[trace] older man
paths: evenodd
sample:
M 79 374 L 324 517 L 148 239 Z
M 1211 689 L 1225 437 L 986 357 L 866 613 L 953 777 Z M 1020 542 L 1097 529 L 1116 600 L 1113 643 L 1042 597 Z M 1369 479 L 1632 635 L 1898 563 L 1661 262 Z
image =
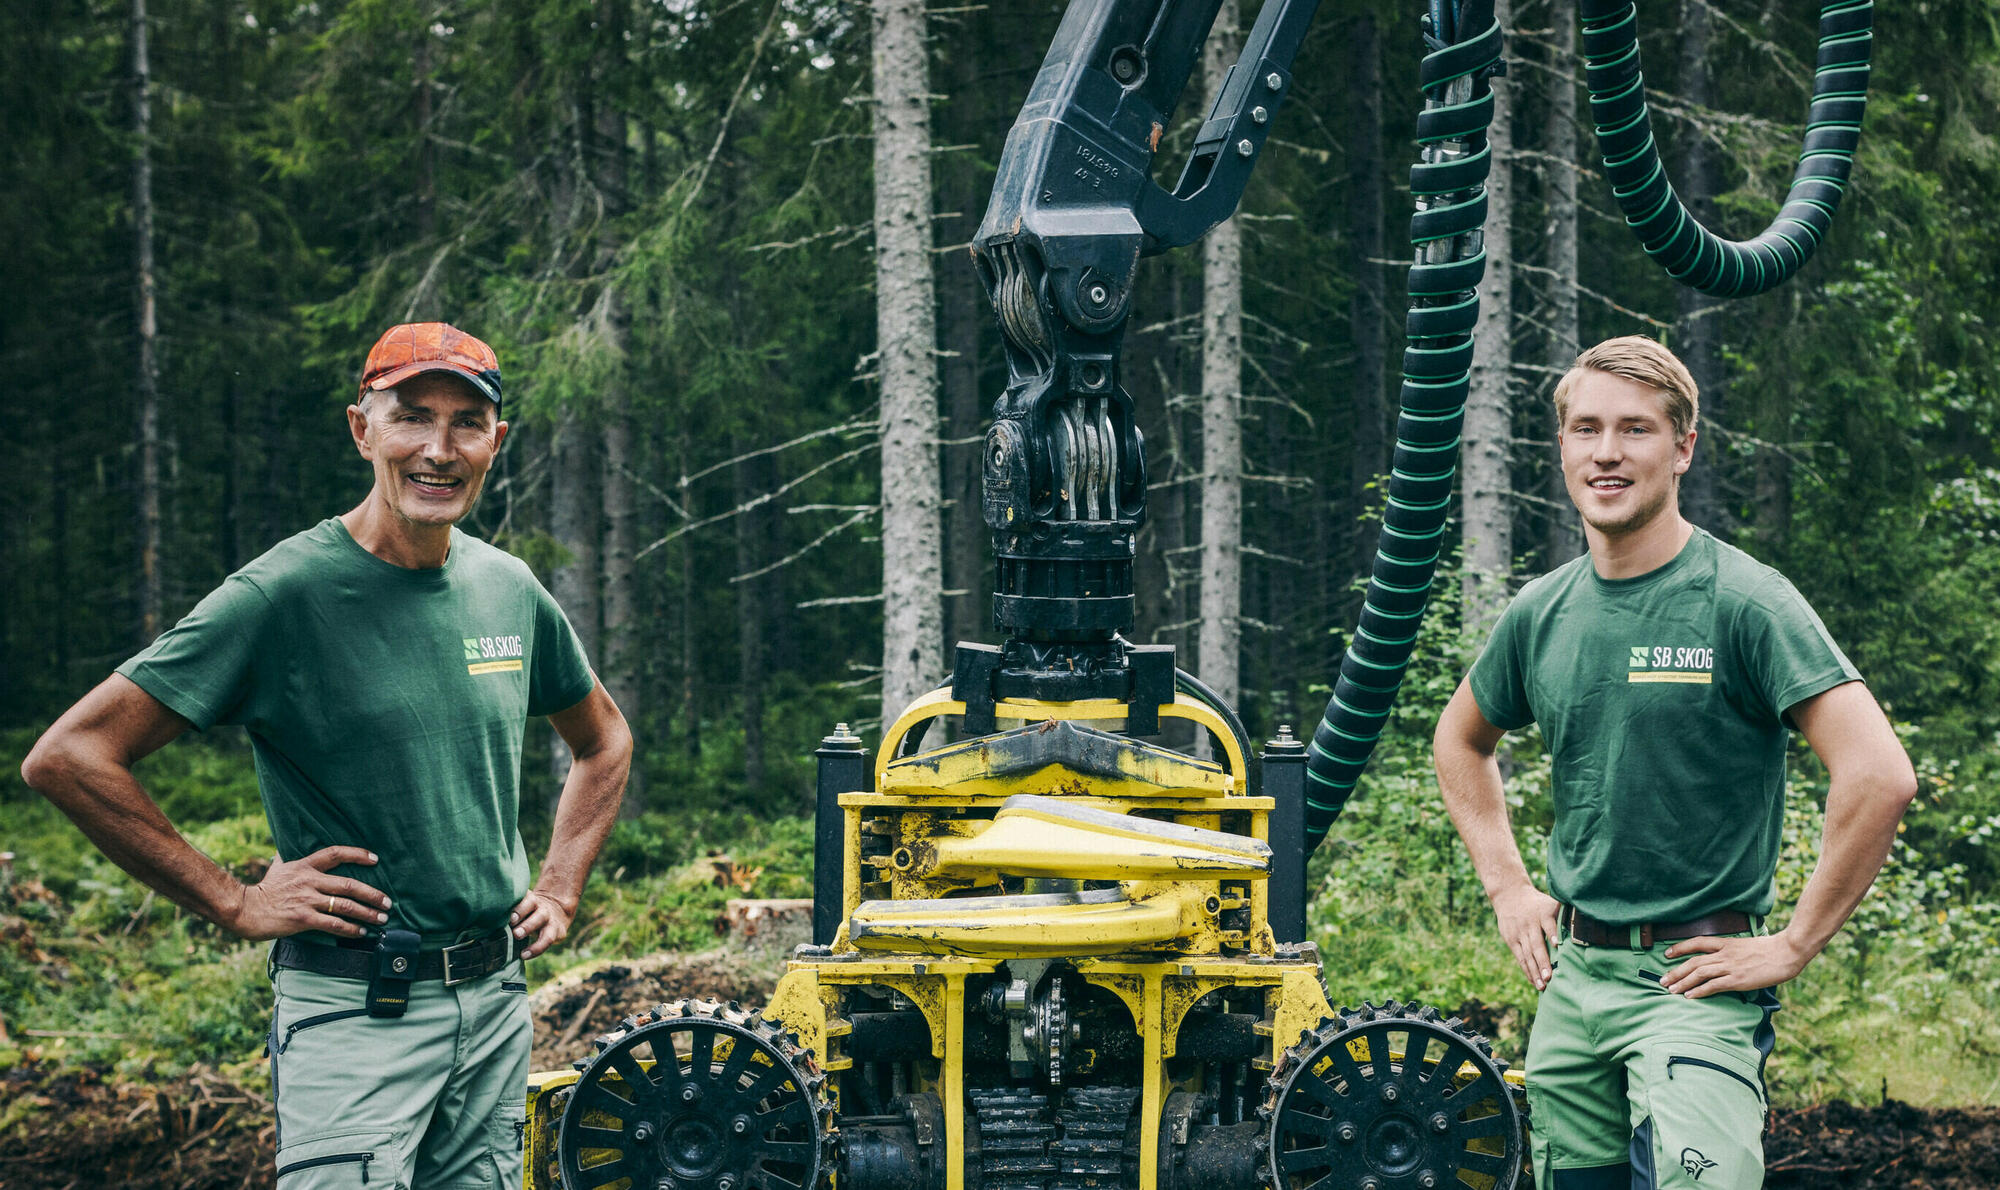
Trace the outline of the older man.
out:
M 1447 706 L 1434 735 L 1436 766 L 1445 801 L 1492 902 L 1502 936 L 1541 995 L 1526 1065 L 1539 1190 L 1642 1190 L 1670 1186 L 1744 1190 L 1762 1185 L 1763 1065 L 1773 1043 L 1774 986 L 1795 977 L 1843 924 L 1880 869 L 1916 779 L 1888 721 L 1808 605 L 1782 576 L 1688 523 L 1678 512 L 1679 480 L 1691 464 L 1699 396 L 1686 367 L 1657 342 L 1630 336 L 1586 350 L 1554 391 L 1563 474 L 1583 522 L 1588 555 L 1527 585 L 1497 623 L 1489 644 Z M 1798 727 L 1831 775 L 1821 860 L 1783 929 L 1766 933 L 1781 835 L 1788 730 Z M 1538 723 L 1553 760 L 1548 896 L 1531 881 L 1510 831 L 1495 750 L 1504 732 Z
M 278 1119 L 278 1177 L 283 1190 L 355 1186 L 518 1187 L 530 1029 L 521 963 L 565 937 L 591 865 L 616 816 L 630 762 L 631 736 L 557 605 L 520 561 L 454 528 L 472 509 L 505 436 L 498 362 L 487 344 L 445 323 L 395 326 L 371 350 L 347 423 L 356 449 L 373 467 L 373 488 L 356 508 L 284 541 L 228 579 L 183 620 L 72 707 L 37 743 L 22 772 L 119 865 L 178 904 L 248 939 L 271 939 L 276 1002 L 269 1046 Z M 247 727 L 278 858 L 258 884 L 245 886 L 186 843 L 132 775 L 132 764 L 188 730 L 223 722 Z M 534 888 L 517 822 L 521 749 L 527 719 L 547 715 L 576 757 L 559 802 L 551 847 Z

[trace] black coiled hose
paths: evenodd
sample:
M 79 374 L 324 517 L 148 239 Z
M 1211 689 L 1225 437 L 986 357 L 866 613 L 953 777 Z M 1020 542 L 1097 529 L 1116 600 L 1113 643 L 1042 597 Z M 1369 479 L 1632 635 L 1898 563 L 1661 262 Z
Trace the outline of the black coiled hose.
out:
M 1758 295 L 1790 278 L 1824 239 L 1848 181 L 1865 107 L 1872 37 L 1872 4 L 1867 0 L 1834 0 L 1821 6 L 1816 72 L 1801 155 L 1785 203 L 1769 227 L 1750 241 L 1725 241 L 1706 229 L 1685 208 L 1662 169 L 1644 96 L 1634 4 L 1629 0 L 1581 0 L 1586 79 L 1602 160 L 1621 209 L 1644 249 L 1678 281 L 1717 297 Z
M 1486 133 L 1494 108 L 1488 80 L 1500 58 L 1502 37 L 1497 22 L 1480 34 L 1430 52 L 1420 66 L 1426 106 L 1417 123 L 1424 159 L 1411 168 L 1411 188 L 1419 203 L 1410 228 L 1418 260 L 1409 273 L 1410 299 L 1396 448 L 1379 542 L 1365 603 L 1327 708 L 1308 749 L 1306 822 L 1307 850 L 1316 847 L 1350 796 L 1384 726 L 1413 649 L 1443 545 L 1472 361 L 1472 332 L 1478 317 L 1478 291 L 1486 259 L 1481 240 L 1487 207 L 1484 185 L 1491 163 Z

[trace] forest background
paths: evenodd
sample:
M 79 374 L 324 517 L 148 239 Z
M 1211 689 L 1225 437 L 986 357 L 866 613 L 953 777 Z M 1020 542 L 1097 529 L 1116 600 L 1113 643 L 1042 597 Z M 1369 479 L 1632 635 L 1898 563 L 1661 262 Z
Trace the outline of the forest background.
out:
M 470 529 L 527 559 L 566 606 L 640 740 L 634 787 L 571 940 L 546 968 L 704 943 L 724 895 L 800 895 L 810 886 L 811 749 L 839 721 L 862 728 L 946 671 L 949 640 L 991 640 L 988 538 L 978 520 L 978 441 L 1006 368 L 967 254 L 1004 136 L 1061 13 L 1054 1 L 830 0 L 177 0 L 12 0 L 0 12 L 0 400 L 0 1066 L 86 1066 L 141 1080 L 210 1065 L 253 1080 L 268 1003 L 261 948 L 227 939 L 126 880 L 11 774 L 40 728 L 236 568 L 281 538 L 354 505 L 369 482 L 341 422 L 368 344 L 392 322 L 445 318 L 489 340 L 502 357 L 512 435 Z M 1430 783 L 1427 733 L 1500 596 L 1580 548 L 1552 461 L 1548 388 L 1580 344 L 1623 332 L 1657 335 L 1689 359 L 1705 391 L 1691 518 L 1792 576 L 1889 708 L 1917 761 L 1923 788 L 1883 880 L 1830 953 L 1790 988 L 1773 1085 L 1786 1100 L 1891 1095 L 1928 1103 L 2000 1103 L 2000 457 L 2000 372 L 1990 346 L 2000 320 L 2000 9 L 1990 0 L 1923 0 L 1880 7 L 1873 88 L 1855 183 L 1828 245 L 1790 286 L 1728 305 L 1678 291 L 1637 251 L 1614 212 L 1579 111 L 1571 0 L 1518 0 L 1510 9 L 1482 353 L 1467 432 L 1461 559 L 1445 579 L 1398 714 L 1356 799 L 1312 862 L 1313 926 L 1337 1002 L 1396 994 L 1480 1008 L 1514 1054 L 1531 1007 Z M 1254 737 L 1315 723 L 1357 607 L 1394 404 L 1419 8 L 1351 0 L 1325 7 L 1299 55 L 1296 88 L 1237 216 L 1210 245 L 1145 264 L 1124 366 L 1151 454 L 1150 519 L 1140 541 L 1140 631 L 1239 701 Z M 1768 219 L 1797 150 L 1816 12 L 1799 0 L 1648 0 L 1640 6 L 1649 81 L 1674 176 L 1697 209 L 1741 237 Z M 195 842 L 248 879 L 269 852 L 242 733 L 218 729 L 148 760 L 141 775 Z M 1798 750 L 1780 896 L 1795 897 L 1814 858 L 1824 775 Z M 1510 800 L 1532 867 L 1548 822 L 1547 769 L 1532 734 L 1512 746 Z M 524 832 L 539 847 L 564 758 L 537 724 L 524 776 Z M 1179 160 L 1214 68 L 1184 102 L 1161 158 Z

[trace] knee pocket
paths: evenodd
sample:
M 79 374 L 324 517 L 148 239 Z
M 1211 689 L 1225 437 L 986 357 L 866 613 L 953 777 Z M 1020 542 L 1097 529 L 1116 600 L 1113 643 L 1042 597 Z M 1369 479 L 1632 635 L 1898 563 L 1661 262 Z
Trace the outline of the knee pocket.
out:
M 364 1186 L 374 1190 L 399 1190 L 405 1183 L 400 1151 L 393 1133 L 376 1130 L 354 1130 L 322 1133 L 289 1141 L 278 1150 L 276 1161 L 277 1190 L 350 1190 Z
M 1761 1186 L 1763 1173 L 1762 1136 L 1768 1109 L 1757 1061 L 1729 1049 L 1694 1039 L 1665 1039 L 1645 1063 L 1643 1105 L 1646 1115 L 1635 1132 L 1634 1167 L 1651 1166 L 1652 1185 L 1732 1188 Z

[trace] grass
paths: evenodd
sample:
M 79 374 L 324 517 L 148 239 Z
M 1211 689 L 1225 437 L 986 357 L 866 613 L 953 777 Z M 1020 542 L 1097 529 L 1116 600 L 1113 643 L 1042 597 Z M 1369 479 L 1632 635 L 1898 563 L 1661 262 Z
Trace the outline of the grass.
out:
M 10 1041 L 0 1044 L 0 1070 L 27 1060 L 107 1069 L 128 1078 L 171 1077 L 200 1062 L 254 1080 L 269 1009 L 264 945 L 240 942 L 149 894 L 102 858 L 60 814 L 17 782 L 0 783 L 0 849 L 16 854 L 0 884 L 0 1006 Z M 1884 1093 L 1923 1106 L 2000 1105 L 2000 911 L 1978 900 L 1961 873 L 1901 848 L 1855 923 L 1784 995 L 1779 1047 L 1770 1072 L 1778 1102 L 1791 1106 L 1833 1098 L 1872 1103 Z M 1536 998 L 1492 928 L 1491 914 L 1420 763 L 1390 747 L 1309 867 L 1310 925 L 1335 1005 L 1414 998 L 1453 1012 L 1474 1001 L 1501 1054 L 1520 1061 Z M 567 942 L 531 968 L 537 983 L 583 962 L 714 946 L 714 922 L 731 896 L 809 896 L 813 824 L 806 818 L 704 810 L 647 815 L 615 828 Z M 225 738 L 178 744 L 153 761 L 144 778 L 199 848 L 243 875 L 271 851 L 245 751 Z M 1817 851 L 1817 814 L 1809 778 L 1800 778 L 1780 881 L 1781 895 L 1795 895 Z M 1515 765 L 1516 816 L 1531 868 L 1539 868 L 1535 762 Z M 26 740 L 0 735 L 0 762 L 15 767 Z

